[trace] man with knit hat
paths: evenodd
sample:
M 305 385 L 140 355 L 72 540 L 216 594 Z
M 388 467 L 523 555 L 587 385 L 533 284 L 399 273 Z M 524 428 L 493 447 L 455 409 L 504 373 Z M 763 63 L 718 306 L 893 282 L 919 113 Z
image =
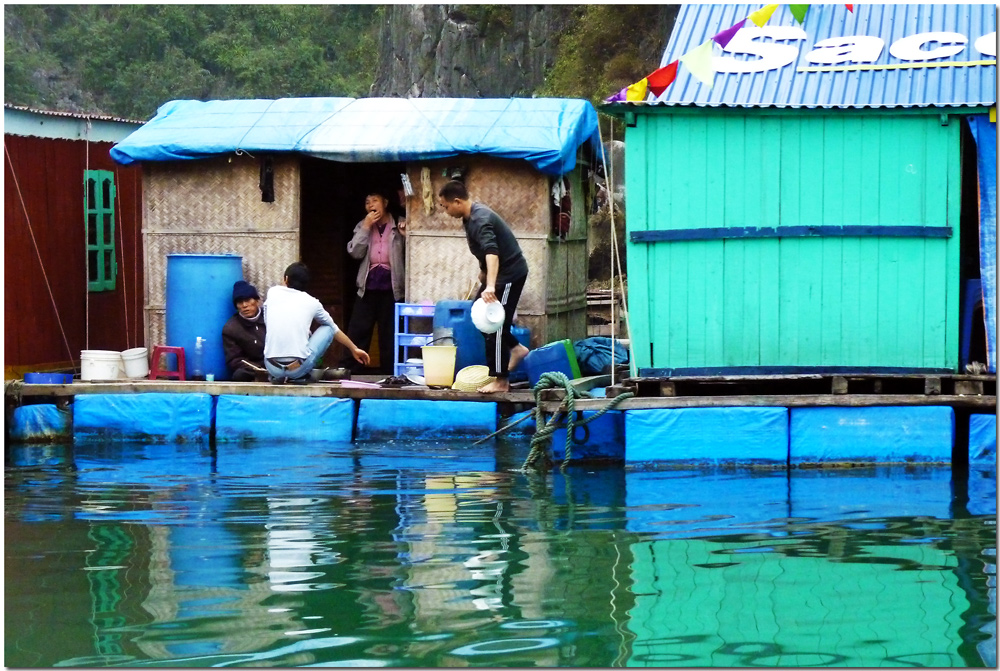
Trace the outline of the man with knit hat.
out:
M 225 324 L 222 331 L 222 338 L 225 360 L 233 381 L 251 381 L 267 379 L 264 361 L 264 350 L 266 331 L 259 293 L 253 285 L 243 280 L 238 280 L 233 287 L 233 302 L 237 312 Z

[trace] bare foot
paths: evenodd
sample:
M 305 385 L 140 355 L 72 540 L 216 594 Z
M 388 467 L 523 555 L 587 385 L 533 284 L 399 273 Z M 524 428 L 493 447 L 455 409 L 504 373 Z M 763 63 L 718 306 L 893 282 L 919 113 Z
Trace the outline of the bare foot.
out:
M 518 346 L 511 350 L 511 353 L 508 368 L 509 370 L 513 370 L 524 358 L 530 351 L 526 346 L 518 344 Z
M 484 394 L 506 392 L 510 390 L 508 378 L 497 378 L 497 379 L 479 388 L 477 391 Z

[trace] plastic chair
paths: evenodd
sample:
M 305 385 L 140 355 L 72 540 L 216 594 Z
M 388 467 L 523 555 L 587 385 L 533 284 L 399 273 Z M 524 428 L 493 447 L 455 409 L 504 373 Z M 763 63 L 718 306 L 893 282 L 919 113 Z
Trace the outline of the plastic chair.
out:
M 176 379 L 182 381 L 186 381 L 185 372 L 185 353 L 183 347 L 173 346 L 155 346 L 153 350 L 149 376 L 150 380 L 159 378 Z M 174 354 L 176 357 L 177 367 L 176 371 L 161 368 L 161 361 L 165 360 L 166 354 Z
M 973 316 L 977 306 L 982 304 L 983 298 L 981 279 L 971 279 L 964 282 L 961 310 L 960 339 L 960 352 L 959 373 L 964 372 L 966 365 L 970 363 L 971 342 L 973 327 Z

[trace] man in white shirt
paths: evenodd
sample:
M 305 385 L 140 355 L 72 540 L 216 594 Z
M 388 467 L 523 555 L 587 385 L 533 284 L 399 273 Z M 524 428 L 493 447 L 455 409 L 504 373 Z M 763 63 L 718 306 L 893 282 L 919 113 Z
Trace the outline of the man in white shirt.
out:
M 273 384 L 282 384 L 288 381 L 305 384 L 310 372 L 334 340 L 344 346 L 355 360 L 364 365 L 368 365 L 370 360 L 367 352 L 358 348 L 336 324 L 318 299 L 305 292 L 309 278 L 308 268 L 302 262 L 294 262 L 285 271 L 282 284 L 269 289 L 263 306 L 266 331 L 264 352 L 265 364 Z M 314 320 L 321 325 L 310 334 L 311 325 Z

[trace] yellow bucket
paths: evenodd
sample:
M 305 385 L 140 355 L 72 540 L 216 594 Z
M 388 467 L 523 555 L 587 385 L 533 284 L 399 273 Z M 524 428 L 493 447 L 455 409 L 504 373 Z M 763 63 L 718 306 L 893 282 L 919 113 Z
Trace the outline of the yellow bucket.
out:
M 429 345 L 421 347 L 422 353 L 425 385 L 449 387 L 453 385 L 457 350 L 457 345 Z

